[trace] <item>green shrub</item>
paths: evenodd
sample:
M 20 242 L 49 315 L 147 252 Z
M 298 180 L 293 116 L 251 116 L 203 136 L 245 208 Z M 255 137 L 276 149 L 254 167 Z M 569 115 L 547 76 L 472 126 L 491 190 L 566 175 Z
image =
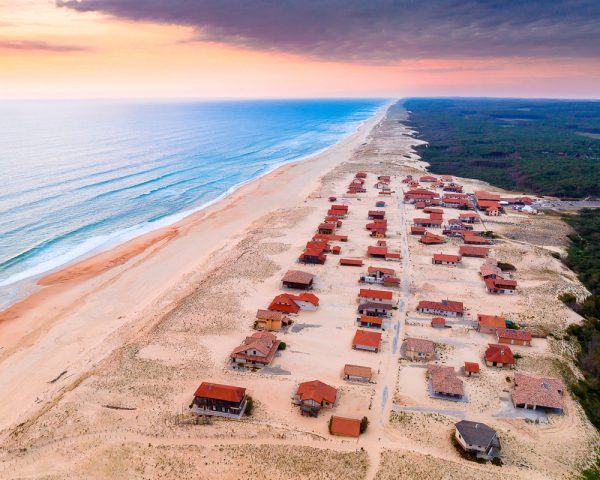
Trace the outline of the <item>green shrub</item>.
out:
M 360 426 L 360 432 L 361 434 L 365 432 L 366 432 L 367 428 L 368 428 L 369 422 L 368 418 L 365 416 L 361 419 Z
M 247 404 L 246 406 L 245 415 L 250 416 L 253 414 L 254 406 L 254 402 L 252 397 L 248 395 L 247 394 L 246 399 Z
M 287 347 L 286 343 L 282 341 L 282 342 L 279 343 L 278 350 L 282 351 L 286 349 Z

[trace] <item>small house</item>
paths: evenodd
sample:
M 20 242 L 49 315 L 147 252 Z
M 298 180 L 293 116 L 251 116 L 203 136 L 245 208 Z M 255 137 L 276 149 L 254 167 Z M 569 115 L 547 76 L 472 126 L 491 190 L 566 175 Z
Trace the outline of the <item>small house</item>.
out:
M 236 347 L 230 355 L 230 359 L 236 367 L 251 367 L 249 368 L 263 367 L 269 365 L 277 352 L 280 342 L 275 335 L 265 331 L 255 332 L 255 333 L 244 340 L 240 346 Z
M 525 346 L 531 346 L 532 336 L 531 332 L 527 330 L 519 329 L 498 328 L 496 331 L 497 340 L 499 344 L 505 344 Z
M 357 330 L 352 341 L 352 349 L 363 350 L 373 352 L 378 352 L 380 347 L 381 341 L 381 333 L 377 332 L 362 330 Z
M 339 245 L 335 245 L 337 246 L 332 247 L 331 252 L 332 254 L 337 255 L 341 254 L 341 247 Z
M 465 376 L 479 376 L 480 374 L 480 367 L 478 363 L 476 362 L 464 362 L 464 366 L 463 369 Z
M 330 420 L 329 430 L 332 435 L 349 437 L 358 438 L 360 435 L 361 422 L 359 419 L 345 418 L 347 417 L 332 416 Z
M 517 281 L 501 278 L 485 278 L 485 285 L 488 292 L 494 294 L 514 294 L 517 286 Z
M 411 228 L 410 233 L 414 235 L 424 235 L 426 232 L 426 228 L 424 227 L 414 226 L 414 224 Z
M 334 234 L 335 232 L 336 227 L 334 224 L 328 223 L 321 223 L 318 227 L 318 233 L 323 234 Z
M 385 256 L 387 252 L 387 247 L 386 247 L 369 246 L 367 250 L 367 255 L 374 258 L 385 258 Z
M 376 207 L 379 208 L 385 207 L 386 205 L 385 201 L 377 201 L 375 204 Z
M 369 367 L 346 364 L 344 368 L 343 375 L 343 379 L 350 381 L 371 382 L 373 373 L 371 368 Z
M 373 302 L 383 303 L 387 303 L 391 304 L 393 300 L 393 293 L 389 291 L 376 290 L 372 289 L 360 289 L 358 296 L 360 302 L 368 301 Z
M 445 323 L 445 318 L 441 317 L 433 317 L 431 321 L 431 327 L 436 328 L 445 328 L 446 324 Z
M 258 330 L 275 331 L 279 330 L 283 326 L 285 326 L 291 323 L 291 320 L 280 311 L 275 311 L 258 309 L 255 321 L 254 328 Z
M 293 398 L 293 402 L 300 407 L 301 413 L 311 416 L 317 416 L 321 408 L 330 407 L 335 404 L 337 397 L 337 389 L 326 384 L 318 380 L 311 381 L 300 383 Z
M 462 420 L 455 424 L 455 438 L 464 451 L 475 454 L 478 458 L 491 459 L 500 457 L 501 445 L 496 432 L 491 428 L 485 424 L 466 420 Z
M 208 416 L 217 416 L 229 418 L 240 419 L 244 413 L 247 405 L 245 388 L 207 382 L 202 382 L 195 392 L 191 407 L 191 412 L 197 415 Z
M 274 311 L 279 311 L 285 313 L 296 314 L 301 310 L 313 311 L 316 310 L 319 304 L 319 299 L 316 295 L 309 293 L 302 293 L 298 295 L 284 294 L 277 295 L 270 304 L 268 309 Z
M 488 367 L 508 368 L 512 368 L 516 363 L 511 349 L 507 345 L 493 344 L 489 344 L 487 349 L 485 352 L 485 362 Z
M 377 219 L 382 221 L 385 217 L 385 211 L 379 210 L 369 210 L 368 213 L 368 218 L 373 220 Z
M 484 247 L 479 247 L 467 245 L 461 245 L 459 248 L 459 254 L 464 257 L 484 258 L 488 255 L 489 249 Z
M 323 253 L 323 250 L 315 248 L 307 248 L 299 257 L 299 262 L 309 264 L 324 264 L 326 260 L 327 255 Z
M 357 259 L 341 258 L 339 262 L 340 265 L 345 266 L 352 266 L 359 267 L 363 266 L 363 262 L 361 259 Z
M 478 314 L 477 317 L 478 318 L 477 329 L 480 333 L 495 334 L 499 328 L 506 328 L 506 319 L 503 317 L 494 315 Z
M 462 302 L 447 300 L 443 300 L 440 302 L 427 301 L 423 300 L 418 303 L 416 310 L 420 313 L 433 315 L 447 317 L 463 317 L 464 313 L 464 307 Z
M 443 398 L 456 399 L 462 399 L 464 396 L 464 388 L 463 383 L 457 375 L 453 367 L 440 365 L 430 364 L 428 367 L 427 374 L 430 380 L 432 394 Z
M 445 239 L 441 236 L 432 233 L 428 231 L 427 231 L 420 237 L 419 242 L 424 244 L 427 245 L 434 245 L 441 244 L 445 243 Z
M 405 343 L 405 357 L 410 360 L 427 361 L 434 359 L 435 355 L 434 343 L 430 340 L 415 338 L 406 338 Z
M 367 301 L 363 303 L 360 303 L 357 310 L 360 314 L 369 316 L 384 317 L 389 317 L 393 306 L 389 303 L 372 302 Z
M 432 264 L 437 265 L 446 265 L 455 266 L 461 263 L 462 257 L 458 255 L 442 254 L 434 254 L 432 258 Z
M 372 328 L 383 329 L 383 320 L 381 317 L 377 317 L 366 315 L 361 315 L 357 320 L 358 326 L 366 328 Z

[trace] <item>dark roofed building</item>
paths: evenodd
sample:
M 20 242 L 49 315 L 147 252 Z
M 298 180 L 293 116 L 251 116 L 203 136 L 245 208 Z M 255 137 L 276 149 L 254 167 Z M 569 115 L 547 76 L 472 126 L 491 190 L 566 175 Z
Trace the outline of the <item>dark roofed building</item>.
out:
M 463 449 L 468 452 L 476 454 L 479 457 L 489 459 L 500 457 L 501 444 L 497 435 L 496 431 L 485 424 L 466 420 L 462 420 L 455 424 L 455 438 Z

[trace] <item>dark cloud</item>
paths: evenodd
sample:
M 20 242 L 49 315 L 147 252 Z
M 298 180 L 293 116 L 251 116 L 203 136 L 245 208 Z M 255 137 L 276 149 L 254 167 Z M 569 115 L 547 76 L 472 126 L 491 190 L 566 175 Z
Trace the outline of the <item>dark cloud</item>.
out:
M 196 29 L 198 39 L 228 43 L 256 49 L 297 53 L 323 59 L 376 63 L 415 58 L 479 58 L 503 56 L 518 57 L 598 57 L 600 50 L 600 0 L 294 0 L 57 0 L 57 5 L 82 12 L 97 11 L 125 19 L 191 26 Z
M 53 52 L 76 52 L 89 51 L 89 48 L 81 46 L 73 45 L 54 44 L 42 41 L 32 41 L 28 40 L 18 41 L 10 41 L 0 40 L 0 50 L 31 50 Z

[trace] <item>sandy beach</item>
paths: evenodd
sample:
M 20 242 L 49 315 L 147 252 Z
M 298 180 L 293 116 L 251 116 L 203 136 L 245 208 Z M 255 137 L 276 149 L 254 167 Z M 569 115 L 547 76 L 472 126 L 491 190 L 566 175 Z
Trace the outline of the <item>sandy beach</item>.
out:
M 240 478 L 252 475 L 282 479 L 493 478 L 568 478 L 587 461 L 599 439 L 577 403 L 568 397 L 566 414 L 541 424 L 528 422 L 507 411 L 507 372 L 485 370 L 480 378 L 465 379 L 469 402 L 449 402 L 428 396 L 424 368 L 401 358 L 401 342 L 407 335 L 434 340 L 445 364 L 460 368 L 464 361 L 479 361 L 490 338 L 462 325 L 440 330 L 430 328 L 425 317 L 414 312 L 418 301 L 448 298 L 465 302 L 469 322 L 479 313 L 505 314 L 520 322 L 559 336 L 566 326 L 580 318 L 556 299 L 557 291 L 585 292 L 575 276 L 549 254 L 564 249 L 566 226 L 552 216 L 528 216 L 515 211 L 486 221 L 486 228 L 500 234 L 492 255 L 515 266 L 520 289 L 516 296 L 487 295 L 478 274 L 481 259 L 468 258 L 458 267 L 431 265 L 431 253 L 457 253 L 456 239 L 440 246 L 424 246 L 408 233 L 413 219 L 423 213 L 401 201 L 405 175 L 421 175 L 427 167 L 412 149 L 418 142 L 404 123 L 407 114 L 400 105 L 381 110 L 348 138 L 315 157 L 284 166 L 236 191 L 230 197 L 170 227 L 146 235 L 40 279 L 43 288 L 0 314 L 0 478 Z M 228 364 L 228 355 L 251 330 L 257 308 L 265 308 L 281 288 L 281 277 L 289 268 L 300 268 L 295 261 L 326 212 L 329 195 L 342 196 L 357 170 L 368 172 L 367 194 L 345 198 L 351 211 L 338 232 L 350 238 L 342 247 L 342 257 L 361 258 L 368 264 L 396 269 L 401 285 L 393 291 L 397 308 L 387 325 L 378 354 L 351 349 L 361 268 L 339 266 L 336 256 L 330 255 L 325 265 L 303 265 L 301 269 L 316 275 L 314 293 L 321 299 L 318 311 L 300 313 L 289 330 L 277 334 L 288 346 L 265 372 L 233 371 Z M 219 419 L 198 426 L 187 410 L 194 389 L 203 380 L 245 386 L 256 402 L 253 415 L 238 422 Z M 368 416 L 370 427 L 358 440 L 328 435 L 329 410 L 315 419 L 301 416 L 290 400 L 297 383 L 315 378 L 337 387 L 341 394 L 332 414 L 356 418 Z M 500 432 L 506 460 L 503 467 L 476 464 L 460 457 L 450 442 L 454 422 L 462 418 L 486 422 Z M 393 195 L 385 198 L 389 248 L 402 254 L 399 262 L 365 259 L 365 251 L 374 241 L 364 228 L 368 212 L 380 198 L 372 186 L 378 175 L 391 175 Z M 536 340 L 532 347 L 515 347 L 523 355 L 518 371 L 559 376 L 562 368 L 573 369 L 572 353 L 550 335 Z M 341 371 L 345 363 L 369 366 L 376 372 L 373 383 L 359 384 L 342 381 Z M 499 190 L 472 179 L 456 179 L 468 190 Z M 443 208 L 446 218 L 455 217 L 457 210 Z

